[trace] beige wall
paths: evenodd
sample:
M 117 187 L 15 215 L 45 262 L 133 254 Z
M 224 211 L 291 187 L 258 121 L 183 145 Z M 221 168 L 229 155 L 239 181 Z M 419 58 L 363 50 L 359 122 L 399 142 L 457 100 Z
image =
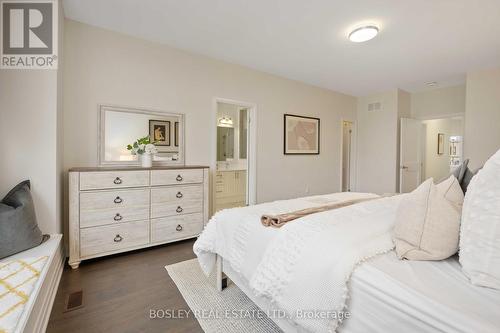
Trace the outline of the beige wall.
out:
M 464 156 L 470 159 L 469 165 L 473 168 L 481 167 L 486 160 L 500 148 L 500 68 L 496 69 L 469 73 L 467 77 L 466 102 L 465 125 Z
M 411 94 L 405 91 L 399 89 L 397 97 L 398 99 L 398 108 L 397 131 L 396 143 L 397 147 L 397 157 L 395 162 L 396 164 L 396 192 L 398 192 L 400 187 L 400 143 L 401 123 L 400 118 L 412 118 L 411 111 Z
M 65 30 L 64 103 L 64 128 L 65 132 L 64 167 L 97 165 L 97 105 L 101 103 L 150 108 L 186 113 L 186 163 L 208 165 L 215 157 L 215 127 L 213 111 L 213 98 L 218 97 L 249 102 L 257 104 L 257 201 L 262 202 L 276 199 L 296 197 L 311 194 L 337 191 L 339 186 L 341 118 L 351 119 L 355 118 L 356 98 L 252 70 L 113 32 L 66 20 Z M 283 156 L 283 116 L 284 112 L 321 118 L 321 154 L 317 156 Z
M 25 179 L 30 179 L 37 217 L 41 229 L 45 234 L 59 231 L 57 223 L 58 215 L 56 164 L 57 128 L 57 70 L 0 70 L 0 134 L 0 141 L 8 144 L 2 144 L 2 160 L 0 164 L 0 193 L 2 197 L 15 185 Z
M 388 92 L 357 98 L 357 120 L 358 124 L 356 190 L 362 192 L 389 193 L 399 192 L 399 146 L 400 118 L 411 116 L 411 95 L 407 92 L 399 89 L 395 89 Z M 368 103 L 381 102 L 381 110 L 368 111 Z
M 398 117 L 398 90 L 393 90 L 389 92 L 358 98 L 357 109 L 357 167 L 356 190 L 363 192 L 388 193 L 396 190 L 396 183 L 397 139 Z M 368 111 L 368 104 L 377 102 L 381 102 L 381 110 L 373 111 Z
M 465 84 L 419 92 L 411 94 L 411 114 L 413 118 L 422 119 L 443 118 L 451 115 L 462 114 L 465 112 Z
M 2 156 L 0 164 L 0 197 L 4 196 L 11 188 L 21 181 L 27 179 L 31 180 L 32 192 L 39 225 L 43 233 L 61 233 L 61 201 L 62 191 L 61 180 L 62 158 L 61 154 L 62 146 L 61 133 L 62 123 L 62 103 L 61 64 L 58 70 L 0 70 L 0 142 L 2 142 Z M 62 63 L 62 38 L 59 38 L 59 62 Z M 63 20 L 59 20 L 59 32 L 61 37 L 63 30 Z M 62 9 L 59 2 L 59 13 Z

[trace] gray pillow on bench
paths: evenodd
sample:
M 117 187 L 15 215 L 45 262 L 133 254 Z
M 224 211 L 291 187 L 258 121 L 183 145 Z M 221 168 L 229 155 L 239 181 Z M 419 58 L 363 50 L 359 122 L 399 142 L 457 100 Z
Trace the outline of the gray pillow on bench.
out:
M 30 190 L 30 183 L 28 180 L 22 182 L 13 188 L 4 198 L 0 203 L 0 259 L 28 249 L 32 248 L 41 244 L 43 240 L 43 236 L 37 224 L 34 206 Z

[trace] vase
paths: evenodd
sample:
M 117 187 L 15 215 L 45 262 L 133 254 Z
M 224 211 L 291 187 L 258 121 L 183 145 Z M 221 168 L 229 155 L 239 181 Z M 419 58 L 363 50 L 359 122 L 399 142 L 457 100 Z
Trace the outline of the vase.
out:
M 152 154 L 145 153 L 140 155 L 141 165 L 144 168 L 151 168 L 152 166 Z

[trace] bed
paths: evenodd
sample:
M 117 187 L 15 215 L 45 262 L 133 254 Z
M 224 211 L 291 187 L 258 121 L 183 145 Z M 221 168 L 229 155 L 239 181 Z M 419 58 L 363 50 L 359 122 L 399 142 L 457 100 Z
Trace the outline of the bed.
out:
M 279 229 L 262 227 L 258 218 L 261 213 L 278 213 L 311 207 L 340 200 L 368 198 L 375 195 L 359 193 L 338 193 L 329 195 L 295 199 L 225 211 L 215 216 L 193 247 L 206 274 L 215 268 L 217 275 L 218 289 L 222 290 L 222 275 L 224 274 L 264 311 L 281 314 L 270 318 L 285 332 L 328 331 L 351 332 L 381 332 L 394 331 L 417 332 L 497 332 L 500 325 L 500 291 L 471 285 L 463 274 L 456 256 L 443 261 L 432 262 L 401 261 L 394 255 L 391 234 L 395 212 L 401 196 L 379 199 L 334 211 L 315 214 L 290 223 Z M 335 315 L 348 312 L 351 317 L 347 319 L 337 318 L 299 318 L 290 314 L 294 308 L 306 310 L 317 309 L 323 312 L 333 309 Z M 280 254 L 289 251 L 294 247 L 306 247 L 295 259 Z M 356 233 L 364 236 L 360 238 L 339 237 L 343 233 Z M 343 266 L 335 263 L 353 257 Z M 349 249 L 349 253 L 336 253 L 343 248 Z M 331 266 L 342 273 L 332 273 Z M 295 274 L 287 277 L 287 269 Z

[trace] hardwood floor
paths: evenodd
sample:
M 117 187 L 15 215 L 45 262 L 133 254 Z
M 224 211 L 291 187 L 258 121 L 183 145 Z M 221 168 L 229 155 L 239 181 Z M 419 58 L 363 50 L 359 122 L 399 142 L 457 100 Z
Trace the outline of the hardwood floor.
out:
M 48 333 L 71 332 L 132 332 L 203 332 L 196 319 L 192 317 L 181 319 L 150 319 L 149 309 L 189 309 L 177 288 L 163 266 L 194 258 L 192 247 L 194 239 L 166 245 L 88 261 L 83 261 L 78 269 L 72 270 L 69 266 L 65 267 L 54 304 L 47 330 Z M 83 307 L 64 313 L 68 294 L 79 290 L 83 290 Z

